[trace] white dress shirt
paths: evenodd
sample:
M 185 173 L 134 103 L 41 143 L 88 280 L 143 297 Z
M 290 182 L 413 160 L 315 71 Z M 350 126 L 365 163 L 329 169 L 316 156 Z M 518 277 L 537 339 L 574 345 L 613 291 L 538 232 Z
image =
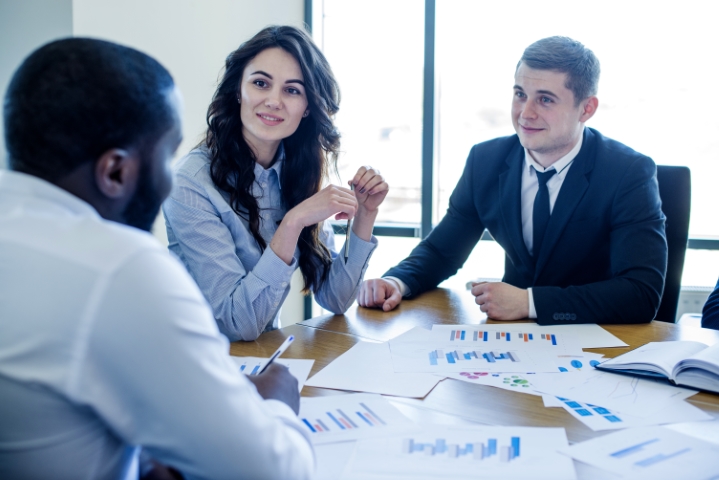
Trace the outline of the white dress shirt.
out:
M 208 304 L 181 264 L 148 233 L 102 219 L 89 204 L 43 180 L 16 172 L 0 171 L 0 478 L 110 479 L 136 477 L 138 445 L 153 457 L 180 470 L 188 478 L 309 478 L 314 470 L 313 448 L 295 414 L 282 401 L 264 400 L 228 357 L 228 340 L 219 332 Z
M 550 205 L 550 216 L 562 185 L 571 166 L 583 143 L 583 135 L 580 135 L 578 143 L 569 152 L 546 169 L 534 160 L 528 150 L 525 147 L 525 157 L 521 183 L 521 208 L 523 239 L 531 256 L 533 252 L 533 207 L 538 188 L 537 171 L 543 172 L 554 169 L 558 172 L 547 181 Z M 532 288 L 527 288 L 529 311 L 528 318 L 536 319 L 537 317 L 533 296 Z
M 550 178 L 547 183 L 550 203 L 550 216 L 562 185 L 571 166 L 583 143 L 583 135 L 580 135 L 579 140 L 573 149 L 546 169 L 534 160 L 528 150 L 524 149 L 525 155 L 521 183 L 521 209 L 523 238 L 530 255 L 533 253 L 533 207 L 538 188 L 537 171 L 543 172 L 554 169 L 558 172 Z M 399 287 L 403 297 L 409 296 L 410 292 L 408 286 L 400 278 L 388 276 L 384 278 L 395 281 Z M 528 288 L 529 312 L 528 318 L 537 318 L 533 297 L 532 288 Z

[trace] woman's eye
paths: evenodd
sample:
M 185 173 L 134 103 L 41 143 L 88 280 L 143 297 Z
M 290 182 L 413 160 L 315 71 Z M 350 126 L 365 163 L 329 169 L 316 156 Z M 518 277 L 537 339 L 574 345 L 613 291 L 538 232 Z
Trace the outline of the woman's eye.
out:
M 287 89 L 287 92 L 293 95 L 301 95 L 302 93 L 299 89 L 291 87 Z
M 551 98 L 544 96 L 541 98 L 542 103 L 551 103 L 554 101 Z
M 254 80 L 253 83 L 257 86 L 263 88 L 267 86 L 267 83 L 263 80 L 261 80 L 257 79 L 259 80 Z

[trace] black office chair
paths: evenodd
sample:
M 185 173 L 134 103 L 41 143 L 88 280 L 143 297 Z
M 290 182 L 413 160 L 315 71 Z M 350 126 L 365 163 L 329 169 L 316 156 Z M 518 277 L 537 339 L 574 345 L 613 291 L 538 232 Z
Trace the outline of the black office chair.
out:
M 660 305 L 655 320 L 675 323 L 688 237 L 691 202 L 691 177 L 689 167 L 657 165 L 657 177 L 660 197 L 662 202 L 662 210 L 666 217 L 666 233 L 668 248 L 668 260 L 665 285 Z

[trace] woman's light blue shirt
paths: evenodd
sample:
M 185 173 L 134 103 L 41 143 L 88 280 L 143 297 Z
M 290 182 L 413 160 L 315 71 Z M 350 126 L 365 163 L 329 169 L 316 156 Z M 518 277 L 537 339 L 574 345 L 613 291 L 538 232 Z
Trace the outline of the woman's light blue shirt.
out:
M 277 328 L 280 308 L 289 292 L 291 275 L 298 267 L 299 249 L 296 249 L 292 262 L 289 266 L 275 254 L 269 245 L 279 223 L 286 213 L 281 201 L 280 175 L 284 157 L 283 152 L 279 151 L 278 160 L 268 170 L 256 163 L 252 194 L 257 199 L 260 211 L 260 234 L 269 246 L 262 252 L 251 233 L 247 221 L 236 214 L 229 203 L 229 195 L 218 190 L 210 177 L 210 159 L 206 149 L 196 149 L 180 160 L 175 168 L 175 184 L 169 197 L 163 205 L 170 250 L 180 258 L 211 305 L 220 330 L 231 340 L 254 340 L 264 331 Z M 326 221 L 319 236 L 331 253 L 333 260 L 327 282 L 314 294 L 318 303 L 324 308 L 338 314 L 345 312 L 355 299 L 371 255 L 377 244 L 374 235 L 368 243 L 351 233 L 349 258 L 346 264 L 335 248 L 333 229 Z

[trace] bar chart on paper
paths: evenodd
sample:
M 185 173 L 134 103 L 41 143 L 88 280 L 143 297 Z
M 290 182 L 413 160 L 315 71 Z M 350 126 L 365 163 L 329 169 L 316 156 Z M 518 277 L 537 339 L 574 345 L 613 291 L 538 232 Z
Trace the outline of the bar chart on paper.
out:
M 314 443 L 324 443 L 393 434 L 399 431 L 411 431 L 416 429 L 415 425 L 380 395 L 368 394 L 349 394 L 324 397 L 302 398 L 299 418 L 309 433 Z
M 661 427 L 639 427 L 630 429 L 626 429 L 563 449 L 569 455 L 579 460 L 630 478 L 715 478 L 719 473 L 719 446 Z
M 444 455 L 448 458 L 459 458 L 465 456 L 470 457 L 476 461 L 488 459 L 496 455 L 501 462 L 508 462 L 520 456 L 520 437 L 511 437 L 510 445 L 502 446 L 498 447 L 498 443 L 496 438 L 489 438 L 484 442 L 465 443 L 464 445 L 448 443 L 443 438 L 437 439 L 432 443 L 423 443 L 413 438 L 407 438 L 403 440 L 402 449 L 402 453 L 411 455 L 415 454 L 419 454 L 431 456 L 438 455 Z
M 530 343 L 528 342 L 539 343 L 548 342 L 547 345 L 557 345 L 558 339 L 557 335 L 553 333 L 544 333 L 538 334 L 521 332 L 499 331 L 473 330 L 459 329 L 451 329 L 447 340 L 452 342 L 495 343 L 501 342 L 508 343 Z
M 540 349 L 531 349 L 509 348 L 505 345 L 498 345 L 486 346 L 479 344 L 453 344 L 448 341 L 442 342 L 390 342 L 390 347 L 393 365 L 395 372 L 421 372 L 444 373 L 466 371 L 505 372 L 557 372 L 556 360 L 558 352 Z
M 573 468 L 571 460 L 553 451 L 567 444 L 564 429 L 547 429 L 516 427 L 477 427 L 455 428 L 434 426 L 417 434 L 358 442 L 355 460 L 348 470 L 358 477 L 362 475 L 387 475 L 400 474 L 408 478 L 573 478 Z

